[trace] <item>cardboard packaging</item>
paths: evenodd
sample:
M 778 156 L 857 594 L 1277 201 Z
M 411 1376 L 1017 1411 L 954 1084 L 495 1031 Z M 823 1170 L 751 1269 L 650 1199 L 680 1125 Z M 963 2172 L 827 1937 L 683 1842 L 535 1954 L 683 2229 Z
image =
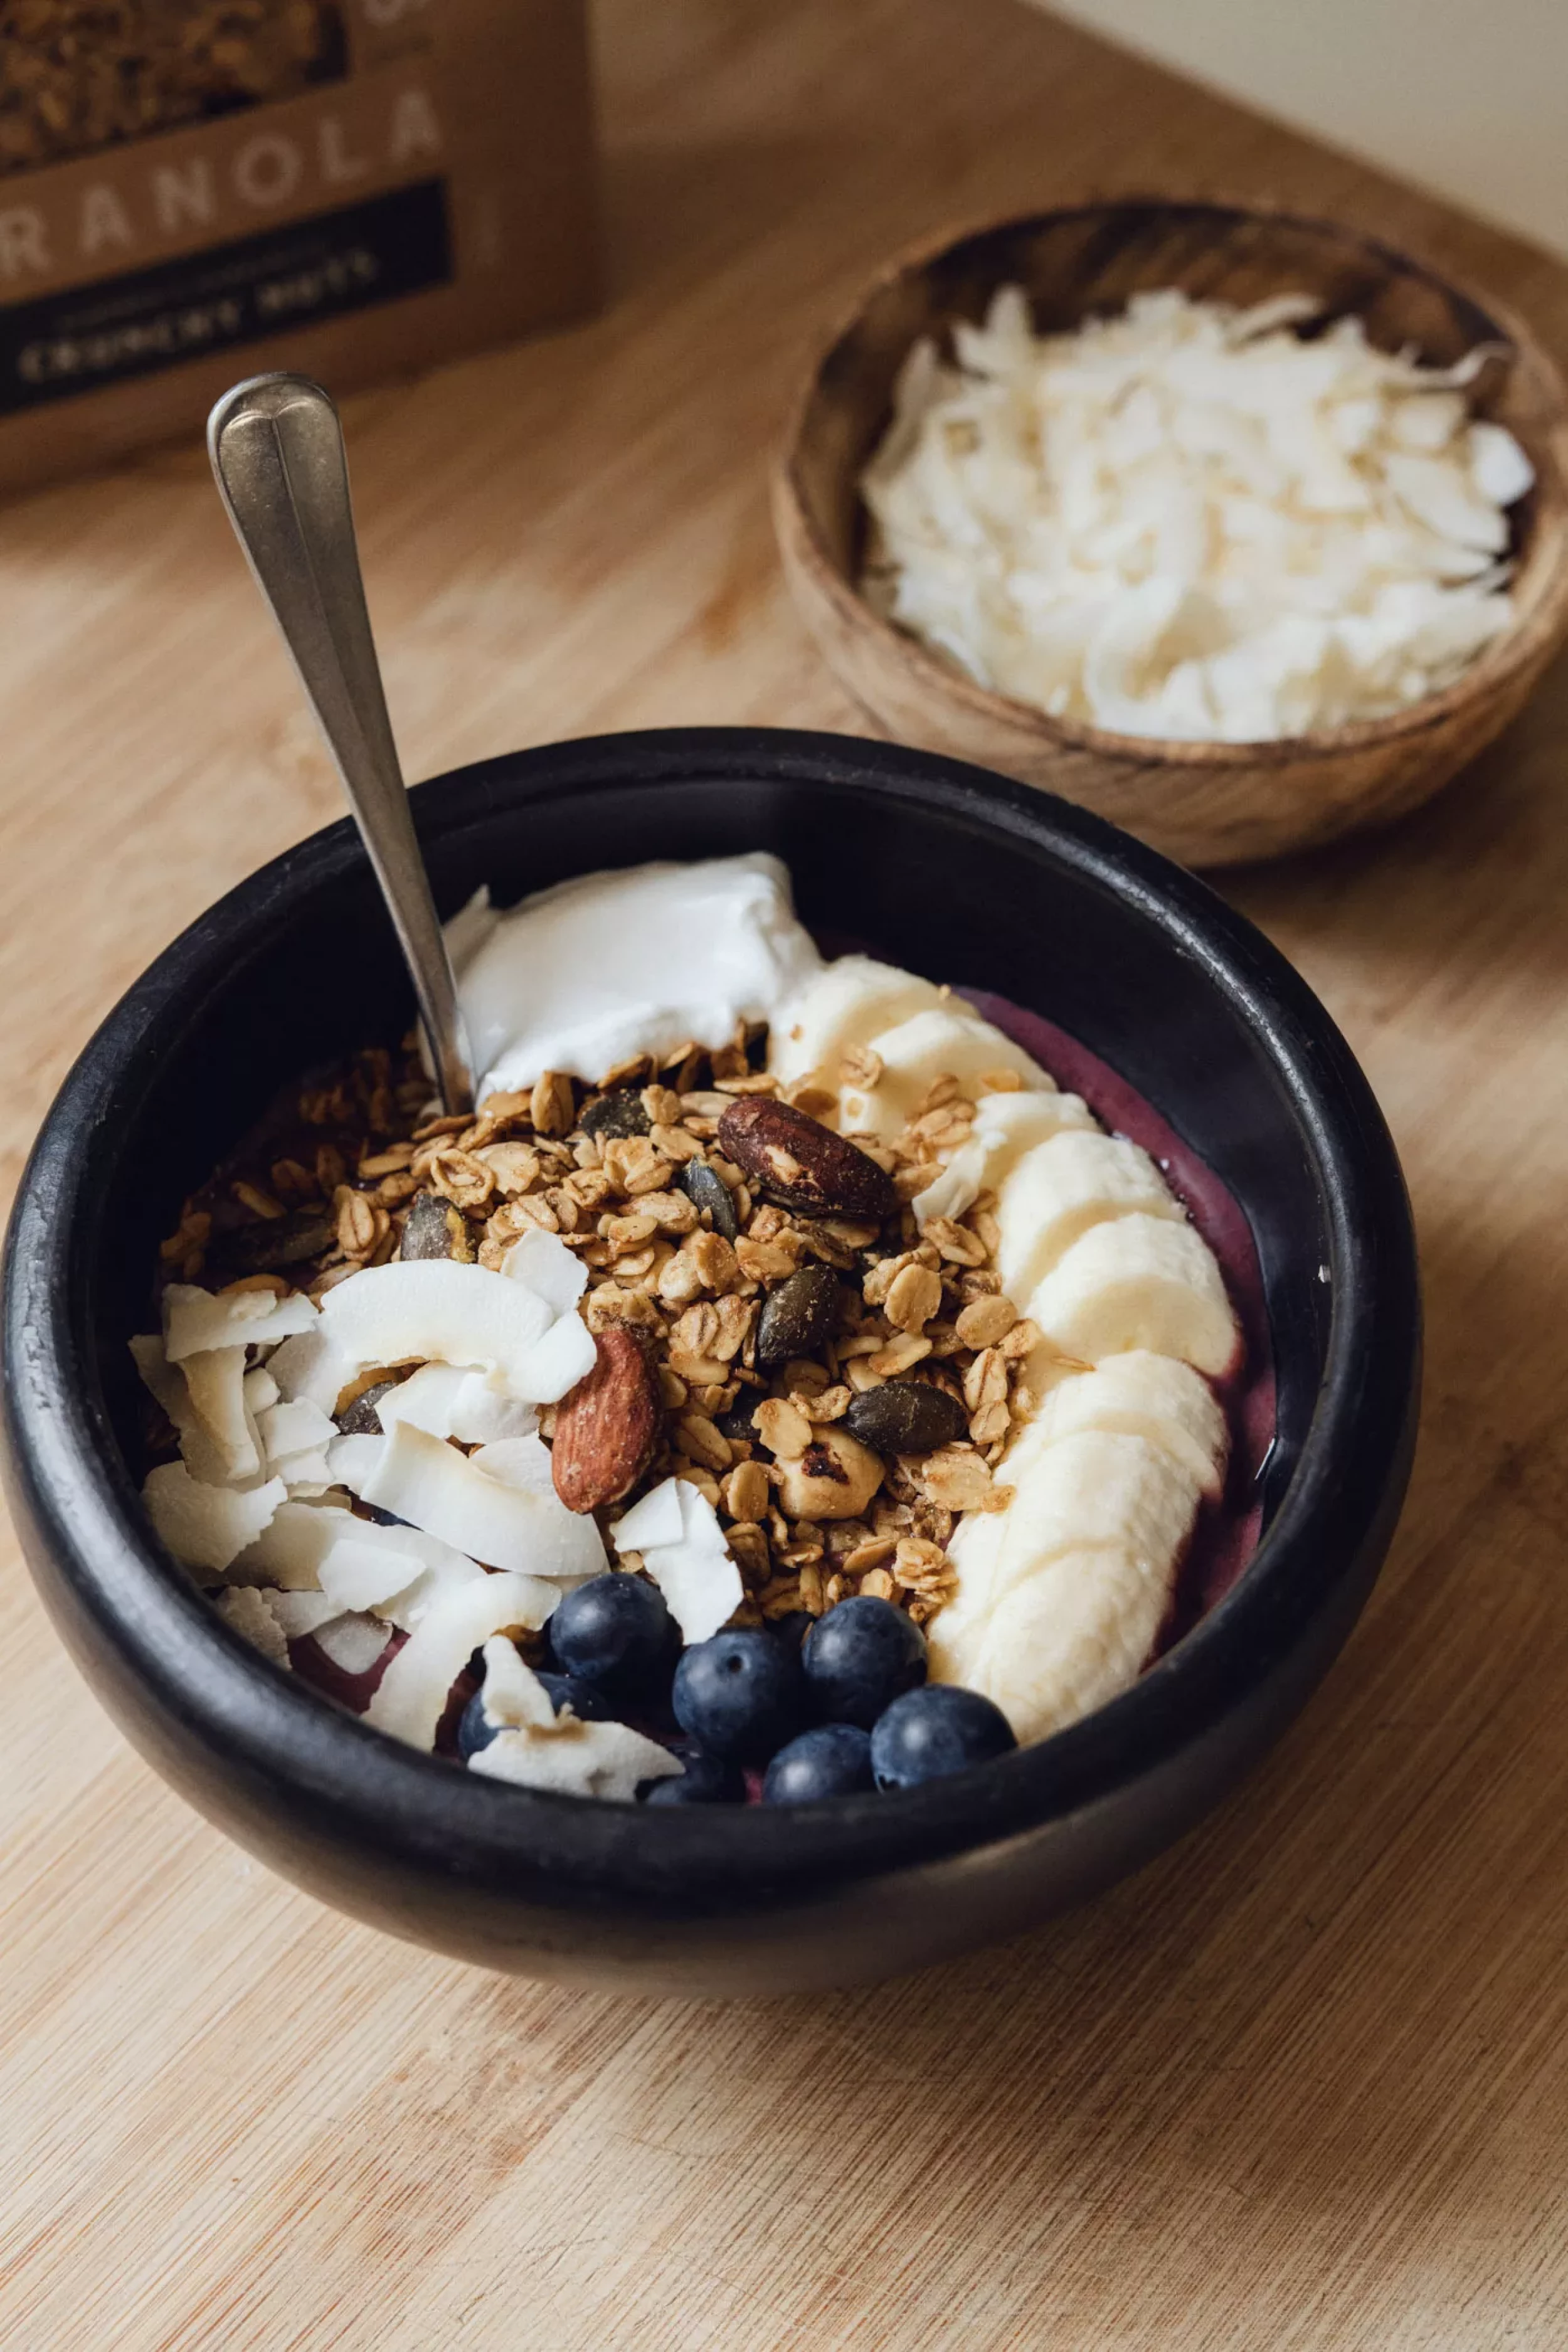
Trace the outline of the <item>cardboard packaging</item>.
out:
M 341 393 L 581 313 L 597 290 L 593 126 L 584 0 L 122 0 L 113 12 L 75 0 L 11 0 L 0 37 L 0 491 L 15 491 L 200 426 L 212 402 L 236 379 L 274 368 L 300 369 Z M 101 25 L 111 16 L 133 55 L 105 57 Z

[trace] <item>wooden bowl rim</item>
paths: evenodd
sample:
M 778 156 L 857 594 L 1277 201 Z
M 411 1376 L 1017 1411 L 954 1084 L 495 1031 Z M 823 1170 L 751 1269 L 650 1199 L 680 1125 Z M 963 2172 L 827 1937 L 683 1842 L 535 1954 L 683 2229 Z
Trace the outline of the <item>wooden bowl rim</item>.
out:
M 1293 764 L 1393 745 L 1440 728 L 1541 659 L 1568 625 L 1568 388 L 1554 361 L 1520 313 L 1411 248 L 1402 247 L 1329 214 L 1301 212 L 1289 204 L 1208 191 L 1153 194 L 1134 189 L 1117 195 L 1092 195 L 1023 214 L 985 217 L 916 239 L 884 264 L 817 347 L 794 402 L 773 472 L 773 492 L 818 585 L 848 626 L 876 640 L 930 689 L 942 693 L 983 720 L 1004 723 L 1058 746 L 1142 766 L 1173 764 L 1194 768 Z M 1035 704 L 981 684 L 876 612 L 830 554 L 799 489 L 795 470 L 807 415 L 831 358 L 885 290 L 977 239 L 1088 215 L 1159 208 L 1213 213 L 1314 230 L 1431 280 L 1493 321 L 1543 394 L 1540 443 L 1552 472 L 1549 479 L 1531 451 L 1542 503 L 1531 537 L 1538 543 L 1549 520 L 1559 526 L 1557 550 L 1543 549 L 1531 606 L 1449 685 L 1393 714 L 1301 735 L 1234 740 L 1127 734 L 1052 716 Z M 1533 545 L 1515 573 L 1515 588 L 1531 574 Z

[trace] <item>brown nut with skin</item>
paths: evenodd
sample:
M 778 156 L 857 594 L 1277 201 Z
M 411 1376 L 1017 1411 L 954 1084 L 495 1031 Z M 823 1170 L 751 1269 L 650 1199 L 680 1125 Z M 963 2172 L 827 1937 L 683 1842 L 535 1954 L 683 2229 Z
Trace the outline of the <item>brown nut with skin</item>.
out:
M 814 1424 L 809 1444 L 801 1455 L 778 1462 L 777 1501 L 788 1518 L 818 1521 L 860 1517 L 882 1482 L 884 1465 L 880 1457 L 837 1423 Z
M 595 1335 L 595 1366 L 565 1397 L 556 1410 L 552 1451 L 552 1477 L 557 1495 L 569 1509 L 581 1514 L 617 1501 L 628 1493 L 652 1457 L 660 1428 L 658 1381 L 645 1342 L 635 1329 L 625 1322 L 610 1322 Z
M 718 1121 L 718 1139 L 721 1150 L 776 1203 L 816 1216 L 840 1215 L 881 1222 L 900 1206 L 891 1179 L 867 1153 L 795 1107 L 766 1096 L 749 1096 L 731 1102 Z

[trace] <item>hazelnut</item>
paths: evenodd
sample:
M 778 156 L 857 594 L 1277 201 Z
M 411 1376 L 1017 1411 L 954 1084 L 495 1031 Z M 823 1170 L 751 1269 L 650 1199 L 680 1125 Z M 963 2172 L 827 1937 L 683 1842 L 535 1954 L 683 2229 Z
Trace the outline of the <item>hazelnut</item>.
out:
M 779 1461 L 777 1500 L 787 1518 L 817 1521 L 853 1518 L 861 1516 L 882 1482 L 883 1464 L 879 1455 L 850 1434 L 840 1423 L 814 1424 L 809 1444 L 801 1454 Z

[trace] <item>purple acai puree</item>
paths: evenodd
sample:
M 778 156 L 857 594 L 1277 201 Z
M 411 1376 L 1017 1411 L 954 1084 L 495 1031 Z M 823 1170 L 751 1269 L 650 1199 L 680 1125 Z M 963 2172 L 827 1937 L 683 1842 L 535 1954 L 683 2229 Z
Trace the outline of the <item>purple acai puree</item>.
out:
M 987 992 L 963 989 L 957 992 L 1051 1074 L 1063 1089 L 1079 1094 L 1106 1128 L 1141 1145 L 1153 1159 L 1219 1264 L 1243 1332 L 1245 1353 L 1237 1374 L 1215 1385 L 1231 1426 L 1232 1454 L 1226 1491 L 1218 1505 L 1204 1505 L 1156 1654 L 1163 1653 L 1229 1591 L 1256 1551 L 1261 1523 L 1260 1473 L 1276 1432 L 1276 1393 L 1268 1318 L 1255 1240 L 1242 1207 L 1213 1171 L 1121 1076 L 1076 1038 L 1044 1018 Z

